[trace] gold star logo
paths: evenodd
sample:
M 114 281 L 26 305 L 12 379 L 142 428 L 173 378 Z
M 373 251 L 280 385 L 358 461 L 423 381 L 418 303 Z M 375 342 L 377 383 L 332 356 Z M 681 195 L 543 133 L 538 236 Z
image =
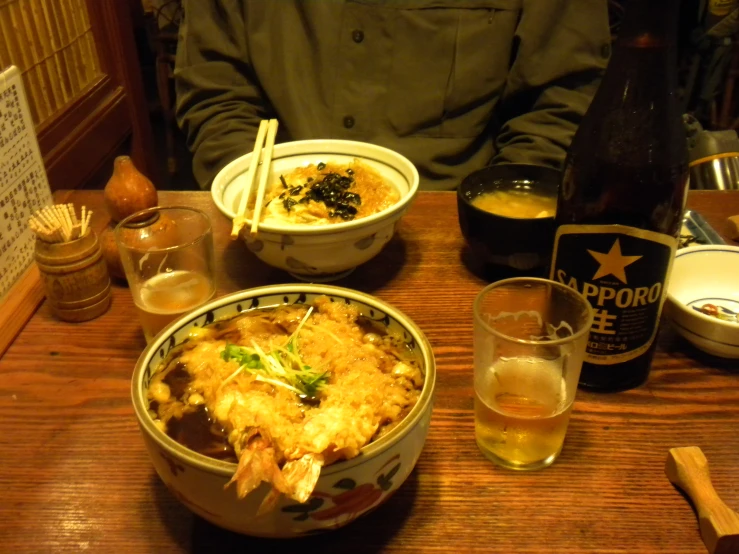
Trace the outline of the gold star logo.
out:
M 608 253 L 602 253 L 588 250 L 588 253 L 601 265 L 593 277 L 594 280 L 610 275 L 613 275 L 623 283 L 627 284 L 625 268 L 643 257 L 641 256 L 622 256 L 619 238 L 616 240 Z

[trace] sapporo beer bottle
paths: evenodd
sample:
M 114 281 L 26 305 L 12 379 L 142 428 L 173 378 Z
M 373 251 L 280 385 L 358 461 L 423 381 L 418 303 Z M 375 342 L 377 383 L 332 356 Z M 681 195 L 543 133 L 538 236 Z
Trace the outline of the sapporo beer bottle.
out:
M 557 204 L 557 227 L 550 277 L 582 292 L 589 300 L 596 314 L 579 383 L 582 388 L 606 391 L 626 390 L 642 384 L 648 377 L 669 273 L 677 245 L 688 186 L 687 144 L 677 97 L 677 48 L 676 41 L 679 0 L 630 0 L 610 61 L 597 92 L 575 136 L 567 157 Z

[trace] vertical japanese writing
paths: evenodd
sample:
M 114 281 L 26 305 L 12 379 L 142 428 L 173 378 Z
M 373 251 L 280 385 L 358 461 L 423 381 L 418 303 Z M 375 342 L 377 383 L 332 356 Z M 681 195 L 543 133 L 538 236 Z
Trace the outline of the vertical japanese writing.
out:
M 28 226 L 28 219 L 34 211 L 52 203 L 51 194 L 35 134 L 20 74 L 16 68 L 12 67 L 0 75 L 0 299 L 4 296 L 32 262 L 34 238 Z

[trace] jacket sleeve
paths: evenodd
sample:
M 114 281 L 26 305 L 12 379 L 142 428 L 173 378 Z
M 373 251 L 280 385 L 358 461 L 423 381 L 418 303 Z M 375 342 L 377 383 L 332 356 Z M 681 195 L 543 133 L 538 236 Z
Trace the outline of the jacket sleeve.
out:
M 610 38 L 606 0 L 525 0 L 516 33 L 516 48 L 506 83 L 499 120 L 502 124 L 496 139 L 496 153 L 492 163 L 528 163 L 562 168 L 566 151 L 598 85 L 610 51 Z
M 184 20 L 181 25 L 174 72 L 176 96 L 176 116 L 178 124 L 185 133 L 188 146 L 193 154 L 193 173 L 201 188 L 208 189 L 218 171 L 233 159 L 250 151 L 254 140 L 260 119 L 269 117 L 269 109 L 250 65 L 242 4 L 241 0 L 183 0 Z

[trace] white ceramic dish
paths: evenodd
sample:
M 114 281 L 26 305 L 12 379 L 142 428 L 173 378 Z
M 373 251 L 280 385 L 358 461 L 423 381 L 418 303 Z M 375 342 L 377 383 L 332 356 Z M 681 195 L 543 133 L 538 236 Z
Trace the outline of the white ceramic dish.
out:
M 298 167 L 321 162 L 349 163 L 357 158 L 376 171 L 399 191 L 400 201 L 379 213 L 361 219 L 325 225 L 296 225 L 260 224 L 258 236 L 253 237 L 248 233 L 249 221 L 242 235 L 249 250 L 267 264 L 285 270 L 300 280 L 319 282 L 326 282 L 340 278 L 377 255 L 394 234 L 396 224 L 409 207 L 418 190 L 419 178 L 417 170 L 409 160 L 396 152 L 373 144 L 359 142 L 327 139 L 298 141 L 275 145 L 268 183 L 278 182 L 280 174 L 285 174 Z M 233 161 L 220 171 L 214 180 L 211 190 L 212 198 L 221 212 L 232 220 L 238 209 L 251 156 L 249 153 Z
M 739 322 L 724 321 L 701 312 L 697 309 L 705 304 L 712 304 L 739 314 L 739 248 L 731 246 L 713 245 L 688 247 L 678 251 L 672 268 L 665 307 L 665 312 L 673 324 L 677 332 L 700 349 L 714 355 L 729 358 L 739 358 Z
M 132 401 L 150 459 L 161 479 L 173 494 L 196 514 L 218 526 L 252 536 L 287 538 L 343 526 L 384 502 L 405 480 L 415 465 L 424 445 L 431 416 L 436 373 L 432 349 L 421 330 L 406 316 L 375 297 L 348 289 L 324 285 L 292 284 L 263 287 L 242 291 L 214 300 L 168 325 L 145 350 L 138 360 L 132 379 Z M 170 350 L 186 339 L 191 329 L 251 309 L 306 302 L 324 294 L 336 300 L 357 305 L 362 314 L 384 324 L 389 330 L 400 335 L 421 360 L 425 379 L 419 400 L 402 422 L 386 435 L 363 448 L 358 457 L 323 468 L 312 497 L 304 505 L 283 497 L 275 510 L 256 518 L 256 510 L 270 487 L 264 484 L 240 501 L 234 487 L 224 488 L 236 469 L 236 464 L 219 461 L 197 453 L 176 442 L 156 427 L 148 411 L 147 390 L 153 373 Z M 349 490 L 362 492 L 354 502 L 345 502 Z

